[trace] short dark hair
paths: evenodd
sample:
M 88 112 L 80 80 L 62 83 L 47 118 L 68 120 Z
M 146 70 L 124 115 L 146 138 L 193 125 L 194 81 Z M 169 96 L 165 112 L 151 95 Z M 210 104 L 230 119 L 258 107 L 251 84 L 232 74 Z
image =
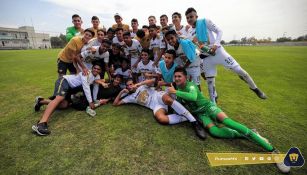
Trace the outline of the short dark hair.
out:
M 132 78 L 128 78 L 125 83 L 127 84 L 127 82 L 132 81 L 134 84 L 134 80 Z
M 139 29 L 136 33 L 136 36 L 140 38 L 143 38 L 145 36 L 145 32 L 143 30 Z
M 98 20 L 100 19 L 96 16 L 92 16 L 91 20 Z
M 182 18 L 180 13 L 178 12 L 174 12 L 172 15 L 172 17 L 176 15 L 180 18 Z
M 110 40 L 106 39 L 105 38 L 102 42 L 102 43 L 106 43 L 107 44 L 110 46 L 112 45 L 112 42 Z
M 161 18 L 166 17 L 167 21 L 168 20 L 168 16 L 165 14 L 164 14 L 159 17 Z
M 137 22 L 138 24 L 138 20 L 135 18 L 134 18 L 130 21 L 133 22 Z
M 128 31 L 127 31 L 123 33 L 123 36 L 131 36 L 130 32 Z
M 123 80 L 123 75 L 119 74 L 117 74 L 116 73 L 115 78 L 121 78 L 119 79 Z
M 191 7 L 187 9 L 185 13 L 185 15 L 187 15 L 192 12 L 198 13 L 197 12 L 193 7 Z
M 114 29 L 110 27 L 109 29 L 108 27 L 107 33 L 110 32 L 115 33 Z
M 142 28 L 146 28 L 149 29 L 149 26 L 145 25 L 143 25 Z
M 170 49 L 165 52 L 172 55 L 173 55 L 173 59 L 177 58 L 176 57 L 176 51 L 172 49 Z
M 168 35 L 173 35 L 177 36 L 177 34 L 175 30 L 173 29 L 171 29 L 167 31 L 164 35 L 166 37 Z
M 177 67 L 174 72 L 174 73 L 178 72 L 182 72 L 186 77 L 187 75 L 187 70 L 186 72 L 185 68 L 181 67 Z
M 124 29 L 119 27 L 115 29 L 115 32 L 117 32 L 121 30 L 124 31 L 122 30 Z
M 148 54 L 149 55 L 150 54 L 150 50 L 147 48 L 143 48 L 141 52 L 144 52 Z
M 78 17 L 81 19 L 81 18 L 78 14 L 74 14 L 73 16 L 72 14 L 72 19 Z
M 157 29 L 157 27 L 154 23 L 153 25 L 151 25 L 150 24 L 149 29 L 152 28 Z
M 88 28 L 84 30 L 84 34 L 86 32 L 90 32 L 92 35 L 93 38 L 95 36 L 95 32 L 90 28 Z
M 96 62 L 94 62 L 92 68 L 95 66 L 99 66 L 102 70 L 102 65 L 100 63 Z
M 120 44 L 118 43 L 112 43 L 112 49 L 113 47 L 116 48 L 121 49 L 122 48 Z

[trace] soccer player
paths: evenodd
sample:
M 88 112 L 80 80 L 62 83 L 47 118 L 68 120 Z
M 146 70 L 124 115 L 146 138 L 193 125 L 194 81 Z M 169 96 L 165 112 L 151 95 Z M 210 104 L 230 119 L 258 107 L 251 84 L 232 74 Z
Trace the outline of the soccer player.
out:
M 205 18 L 206 19 L 198 19 L 197 13 L 194 8 L 188 8 L 185 13 L 188 24 L 195 28 L 196 36 L 193 40 L 195 44 L 199 46 L 201 49 L 204 48 L 204 45 L 208 45 L 211 47 L 210 52 L 213 54 L 203 59 L 204 65 L 204 69 L 209 92 L 211 101 L 215 102 L 216 95 L 215 91 L 215 87 L 216 65 L 222 65 L 226 68 L 230 69 L 249 85 L 250 89 L 255 92 L 258 97 L 262 99 L 267 99 L 266 95 L 258 88 L 251 77 L 239 64 L 231 55 L 227 53 L 220 43 L 222 35 L 222 31 L 210 20 Z M 216 37 L 212 34 L 215 33 Z
M 90 41 L 94 35 L 94 32 L 90 29 L 86 29 L 83 36 L 77 36 L 71 39 L 63 49 L 59 52 L 58 57 L 58 65 L 57 63 L 59 77 L 65 75 L 67 71 L 67 68 L 70 72 L 70 74 L 76 74 L 77 72 L 77 68 L 79 71 L 79 69 L 77 65 L 83 66 L 82 65 L 81 61 L 78 56 L 81 52 L 82 47 Z M 85 67 L 82 67 L 82 71 L 85 73 L 87 71 Z
M 72 22 L 74 26 L 70 27 L 69 26 L 66 30 L 66 41 L 68 42 L 75 36 L 82 35 L 84 31 L 81 26 L 83 22 L 82 21 L 81 17 L 77 14 L 73 14 L 75 15 L 72 15 Z
M 97 82 L 99 85 L 99 89 L 97 97 L 98 100 L 99 98 L 99 104 L 102 105 L 106 104 L 110 101 L 114 100 L 121 90 L 120 85 L 122 82 L 123 77 L 120 75 L 116 75 L 113 81 L 109 79 L 107 80 L 103 79 L 97 80 Z
M 43 115 L 38 123 L 32 126 L 32 130 L 41 136 L 49 135 L 51 133 L 48 129 L 47 123 L 52 114 L 57 107 L 62 108 L 67 108 L 69 104 L 70 92 L 73 88 L 78 88 L 76 87 L 82 86 L 84 92 L 86 96 L 88 102 L 91 109 L 95 109 L 94 100 L 96 100 L 98 89 L 98 85 L 94 82 L 100 78 L 99 74 L 101 70 L 101 66 L 97 65 L 94 65 L 91 72 L 86 76 L 83 75 L 81 71 L 78 75 L 65 75 L 59 78 L 56 82 L 53 96 L 53 100 L 49 101 L 42 98 L 36 98 L 35 111 L 39 111 L 40 107 L 43 105 L 47 105 L 46 109 Z M 92 98 L 90 86 L 91 84 L 95 84 L 93 88 L 93 98 Z
M 185 39 L 180 39 L 177 34 L 175 30 L 171 29 L 165 34 L 166 39 L 169 45 L 173 46 L 176 52 L 177 57 L 175 61 L 178 65 L 179 66 L 184 67 L 188 73 L 188 79 L 193 81 L 194 83 L 198 85 L 198 86 L 200 90 L 200 68 L 199 63 L 200 65 L 200 60 L 198 51 L 192 41 Z
M 187 73 L 185 69 L 181 68 L 176 68 L 174 76 L 175 83 L 175 87 L 171 86 L 168 90 L 168 93 L 172 94 L 176 94 L 177 100 L 185 106 L 193 115 L 198 117 L 202 122 L 204 127 L 209 130 L 209 133 L 213 136 L 221 138 L 247 138 L 251 140 L 259 145 L 267 151 L 276 153 L 277 151 L 268 141 L 268 140 L 259 135 L 259 133 L 248 128 L 244 125 L 231 119 L 214 103 L 209 100 L 202 94 L 194 83 L 187 80 Z M 277 163 L 278 168 L 282 167 L 282 169 L 287 168 L 283 163 Z M 223 127 L 217 127 L 215 124 L 220 123 L 224 125 Z
M 135 39 L 131 39 L 131 37 L 130 32 L 125 32 L 123 35 L 125 44 L 124 47 L 125 54 L 128 59 L 130 60 L 130 64 L 132 72 L 132 74 L 134 81 L 137 81 L 137 69 L 136 71 L 137 66 L 140 61 L 140 54 L 142 50 L 142 48 L 139 41 Z
M 108 65 L 109 61 L 109 53 L 108 51 L 111 45 L 111 42 L 108 40 L 104 40 L 100 46 L 93 46 L 84 51 L 80 54 L 83 65 L 89 70 L 91 69 L 93 64 L 98 64 L 102 66 L 102 69 L 100 75 L 102 77 L 104 77 L 106 70 L 110 78 L 111 77 L 108 71 L 109 69 Z
M 159 81 L 158 86 L 171 86 L 172 81 L 173 83 L 174 72 L 177 65 L 174 61 L 176 57 L 176 53 L 175 50 L 167 50 L 165 54 L 164 59 L 159 62 L 158 72 L 162 75 L 162 77 L 163 81 Z
M 125 45 L 125 43 L 123 37 L 123 32 L 124 32 L 123 28 L 116 28 L 115 32 L 116 34 L 116 36 L 112 39 L 112 43 L 117 44 L 117 43 L 121 45 L 121 46 Z
M 168 19 L 167 15 L 164 14 L 160 16 L 160 20 L 161 28 L 169 26 L 168 25 Z
M 151 39 L 148 33 L 147 35 L 144 31 L 145 30 L 138 30 L 136 34 L 136 35 L 135 39 L 139 41 L 143 49 L 144 48 L 149 48 L 150 44 L 150 41 Z
M 174 12 L 172 15 L 172 22 L 174 26 L 173 27 L 173 28 L 177 33 L 180 38 L 187 38 L 187 27 L 186 27 L 182 25 L 181 26 L 181 21 L 182 17 L 180 13 L 178 12 Z
M 136 70 L 136 71 L 138 75 L 138 81 L 136 82 L 140 82 L 145 81 L 145 75 L 152 75 L 156 74 L 157 70 L 155 66 L 153 66 L 153 61 L 149 59 L 149 49 L 142 49 L 141 54 L 141 59 L 142 61 L 138 63 Z
M 98 37 L 94 38 L 89 42 L 88 47 L 95 46 L 100 46 L 101 44 L 105 39 L 106 31 L 105 33 L 104 29 L 101 28 L 97 30 L 97 36 Z M 111 40 L 110 42 L 112 42 Z
M 132 30 L 130 33 L 132 38 L 136 37 L 136 32 L 137 34 L 139 23 L 138 25 L 138 20 L 134 18 L 131 20 L 131 24 Z
M 196 135 L 202 139 L 205 139 L 206 137 L 205 133 L 199 122 L 192 116 L 190 112 L 185 109 L 181 104 L 171 98 L 169 95 L 162 91 L 158 92 L 150 87 L 156 80 L 151 79 L 135 84 L 134 85 L 133 80 L 128 80 L 126 84 L 127 88 L 122 90 L 115 99 L 113 103 L 114 106 L 118 106 L 123 104 L 130 103 L 138 104 L 146 107 L 152 110 L 157 121 L 162 124 L 176 124 L 187 120 L 193 124 L 191 125 L 195 128 Z M 168 106 L 172 108 L 178 114 L 171 114 L 167 115 Z
M 157 31 L 158 29 L 156 25 L 150 25 L 149 28 L 149 33 L 151 38 L 150 43 L 149 49 L 150 49 L 153 54 L 154 60 L 154 64 L 157 68 L 158 63 L 160 60 L 165 51 L 166 46 L 162 36 L 158 35 Z
M 91 29 L 95 32 L 95 36 L 92 38 L 96 38 L 97 36 L 98 30 L 100 29 L 105 32 L 106 29 L 103 27 L 98 26 L 100 25 L 100 21 L 98 17 L 97 16 L 93 16 L 91 19 L 91 22 L 93 26 Z
M 128 66 L 128 61 L 127 59 L 123 59 L 121 62 L 121 67 L 117 68 L 113 74 L 113 77 L 117 77 L 115 76 L 120 75 L 123 77 L 123 80 L 120 85 L 121 88 L 124 89 L 126 88 L 126 84 L 127 80 L 132 78 L 132 73 Z
M 148 17 L 148 20 L 149 26 L 152 25 L 156 25 L 156 21 L 157 23 L 155 16 L 152 15 Z
M 111 28 L 110 27 L 107 31 L 107 39 L 111 41 L 113 41 L 113 39 L 115 35 L 115 30 Z
M 115 31 L 117 28 L 122 28 L 124 32 L 125 31 L 129 31 L 129 25 L 125 24 L 122 23 L 123 18 L 122 17 L 119 13 L 116 13 L 114 16 L 114 17 L 116 24 L 113 24 L 112 27 Z

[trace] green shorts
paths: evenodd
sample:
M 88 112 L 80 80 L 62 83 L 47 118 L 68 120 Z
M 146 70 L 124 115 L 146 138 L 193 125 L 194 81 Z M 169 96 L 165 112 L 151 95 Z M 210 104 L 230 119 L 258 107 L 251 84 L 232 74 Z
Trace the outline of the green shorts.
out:
M 215 105 L 212 105 L 210 106 L 206 108 L 205 107 L 205 112 L 201 113 L 198 114 L 198 115 L 200 119 L 203 123 L 204 127 L 205 127 L 210 124 L 213 123 L 214 123 L 214 120 L 215 122 L 217 118 L 217 114 L 221 112 L 223 112 L 220 108 Z

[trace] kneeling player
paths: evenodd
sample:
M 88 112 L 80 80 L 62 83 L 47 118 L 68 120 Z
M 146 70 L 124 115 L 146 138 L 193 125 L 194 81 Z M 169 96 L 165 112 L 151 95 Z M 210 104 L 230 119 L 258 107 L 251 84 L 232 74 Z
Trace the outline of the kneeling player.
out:
M 126 89 L 123 89 L 118 95 L 114 101 L 113 105 L 117 106 L 128 103 L 133 103 L 138 104 L 144 106 L 153 110 L 154 115 L 158 122 L 162 124 L 174 124 L 189 120 L 192 124 L 198 137 L 205 140 L 206 136 L 204 130 L 201 126 L 191 114 L 191 113 L 184 108 L 181 104 L 174 100 L 167 94 L 161 91 L 159 92 L 148 86 L 154 83 L 154 80 L 150 79 L 151 80 L 146 80 L 137 84 L 134 84 L 132 78 L 126 82 Z M 168 105 L 178 114 L 171 114 L 167 115 Z

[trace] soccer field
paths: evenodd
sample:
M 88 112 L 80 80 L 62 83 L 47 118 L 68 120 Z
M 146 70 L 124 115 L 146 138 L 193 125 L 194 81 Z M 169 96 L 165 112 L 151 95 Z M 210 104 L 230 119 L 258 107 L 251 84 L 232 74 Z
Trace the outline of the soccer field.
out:
M 161 125 L 156 122 L 151 111 L 145 108 L 134 105 L 126 105 L 115 108 L 110 104 L 97 108 L 97 117 L 91 118 L 84 112 L 71 109 L 63 111 L 56 111 L 49 122 L 50 136 L 39 137 L 31 133 L 31 126 L 37 122 L 43 113 L 44 108 L 39 112 L 35 113 L 33 107 L 34 97 L 40 95 L 46 97 L 52 95 L 57 74 L 56 61 L 59 50 L 17 50 L 12 51 L 0 51 L 0 68 L 1 72 L 0 81 L 0 174 L 144 174 L 279 174 L 277 168 L 272 164 L 211 167 L 205 155 L 206 152 L 265 152 L 261 147 L 247 140 L 241 139 L 226 140 L 214 138 L 210 136 L 204 141 L 197 138 L 191 126 L 187 123 L 170 126 Z M 216 79 L 216 86 L 219 97 L 218 105 L 232 118 L 244 124 L 250 128 L 256 128 L 262 136 L 268 138 L 273 145 L 282 152 L 286 153 L 290 147 L 297 146 L 307 159 L 307 116 L 307 63 L 307 47 L 262 47 L 225 47 L 229 52 L 253 78 L 256 83 L 268 96 L 268 100 L 260 100 L 239 77 L 222 67 L 218 67 L 218 75 Z M 307 169 L 305 164 L 303 168 L 292 168 L 291 174 L 307 174 Z M 202 92 L 207 96 L 207 85 L 202 81 Z

